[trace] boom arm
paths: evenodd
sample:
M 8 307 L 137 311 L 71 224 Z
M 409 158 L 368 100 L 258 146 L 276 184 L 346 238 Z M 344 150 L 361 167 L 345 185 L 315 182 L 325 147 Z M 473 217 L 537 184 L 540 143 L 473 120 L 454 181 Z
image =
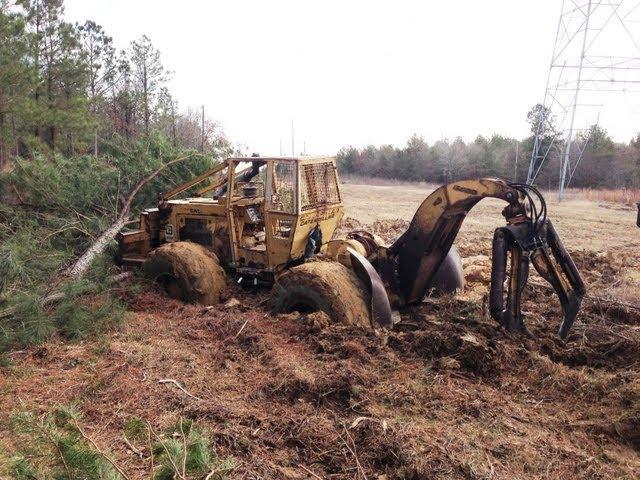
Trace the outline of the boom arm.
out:
M 542 197 L 533 187 L 519 184 L 508 184 L 502 180 L 489 178 L 456 182 L 442 186 L 426 198 L 415 214 L 407 231 L 390 246 L 386 253 L 386 266 L 381 267 L 383 277 L 399 297 L 401 303 L 408 304 L 421 302 L 432 283 L 438 269 L 446 257 L 467 213 L 483 198 L 500 198 L 509 204 L 502 212 L 509 225 L 496 230 L 493 248 L 491 290 L 491 315 L 510 331 L 525 331 L 520 308 L 521 294 L 527 281 L 530 261 L 543 278 L 553 286 L 561 302 L 564 318 L 560 331 L 562 338 L 566 335 L 576 316 L 586 288 L 571 258 L 562 245 L 552 224 L 546 218 L 546 206 Z M 511 269 L 506 304 L 504 297 L 507 262 L 510 258 Z M 541 203 L 541 211 L 537 211 L 530 192 L 537 194 Z
M 196 177 L 186 182 L 175 187 L 169 191 L 162 194 L 161 197 L 162 200 L 169 200 L 184 192 L 198 184 L 220 172 L 226 168 L 229 162 L 225 161 L 204 172 Z M 224 180 L 226 181 L 226 176 Z
M 446 256 L 468 212 L 481 200 L 488 197 L 500 198 L 510 203 L 521 201 L 519 192 L 498 179 L 480 179 L 457 182 L 445 185 L 437 189 L 426 198 L 416 212 L 407 231 L 389 248 L 389 256 L 397 261 L 399 288 L 404 300 L 408 304 L 422 301 L 440 265 Z

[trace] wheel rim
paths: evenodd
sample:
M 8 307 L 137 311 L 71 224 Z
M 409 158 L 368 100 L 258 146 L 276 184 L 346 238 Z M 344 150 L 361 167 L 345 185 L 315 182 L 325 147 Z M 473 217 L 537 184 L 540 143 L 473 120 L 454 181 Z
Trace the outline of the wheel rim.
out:
M 310 313 L 322 310 L 317 303 L 310 298 L 303 296 L 299 296 L 295 298 L 290 298 L 286 305 L 285 311 L 288 313 L 296 311 L 302 313 Z

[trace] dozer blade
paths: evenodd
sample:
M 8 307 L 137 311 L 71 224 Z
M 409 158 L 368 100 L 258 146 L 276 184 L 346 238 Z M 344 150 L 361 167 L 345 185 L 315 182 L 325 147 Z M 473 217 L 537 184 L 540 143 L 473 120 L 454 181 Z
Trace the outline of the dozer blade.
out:
M 391 329 L 394 324 L 393 316 L 386 290 L 382 281 L 379 275 L 370 262 L 363 256 L 350 247 L 346 250 L 349 252 L 353 269 L 356 274 L 366 285 L 371 295 L 371 320 L 374 327 L 376 326 Z

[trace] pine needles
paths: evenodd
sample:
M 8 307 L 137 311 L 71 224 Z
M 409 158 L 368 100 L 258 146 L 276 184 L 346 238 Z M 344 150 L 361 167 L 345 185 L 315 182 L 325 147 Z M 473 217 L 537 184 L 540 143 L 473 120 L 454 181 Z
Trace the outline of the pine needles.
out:
M 177 152 L 165 138 L 153 137 L 145 141 L 121 141 L 117 139 L 106 145 L 103 156 L 71 156 L 35 154 L 32 158 L 15 159 L 13 168 L 0 174 L 0 322 L 0 354 L 5 351 L 39 343 L 56 334 L 69 339 L 79 339 L 111 327 L 124 317 L 125 308 L 121 301 L 122 285 L 107 285 L 104 279 L 116 273 L 112 258 L 113 251 L 108 251 L 93 262 L 89 272 L 80 280 L 72 281 L 65 279 L 62 272 L 87 249 L 105 228 L 111 224 L 122 209 L 123 196 L 146 175 L 176 156 Z M 161 190 L 210 167 L 212 158 L 195 156 L 182 163 L 169 165 L 152 183 L 145 186 L 137 197 L 133 211 L 153 203 Z M 54 292 L 56 296 L 56 302 L 47 301 Z

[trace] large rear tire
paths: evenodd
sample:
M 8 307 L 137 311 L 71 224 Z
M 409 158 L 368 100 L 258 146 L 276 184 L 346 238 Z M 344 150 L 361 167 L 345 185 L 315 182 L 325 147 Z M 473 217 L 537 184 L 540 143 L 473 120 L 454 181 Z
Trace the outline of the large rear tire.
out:
M 347 324 L 371 327 L 369 308 L 370 296 L 362 282 L 352 270 L 337 262 L 313 261 L 292 268 L 278 278 L 273 290 L 275 313 L 324 311 L 335 321 Z
M 178 299 L 188 303 L 197 303 L 205 305 L 213 305 L 219 303 L 221 293 L 225 287 L 225 274 L 215 254 L 199 244 L 188 242 L 176 242 L 165 244 L 154 250 L 144 265 L 144 272 L 148 278 L 162 286 L 170 297 Z

